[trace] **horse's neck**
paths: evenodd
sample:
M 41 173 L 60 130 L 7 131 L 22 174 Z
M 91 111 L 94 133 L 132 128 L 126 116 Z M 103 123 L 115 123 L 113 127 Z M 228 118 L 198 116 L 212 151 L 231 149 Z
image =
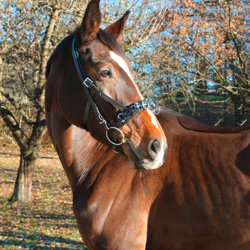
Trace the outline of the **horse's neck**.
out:
M 90 172 L 92 172 L 92 180 L 96 174 L 97 176 L 98 173 L 112 157 L 114 154 L 110 148 L 97 141 L 87 132 L 73 125 L 71 125 L 59 132 L 57 138 L 55 138 L 56 149 L 59 155 L 61 161 L 69 180 L 71 186 L 73 190 L 74 190 L 84 182 Z

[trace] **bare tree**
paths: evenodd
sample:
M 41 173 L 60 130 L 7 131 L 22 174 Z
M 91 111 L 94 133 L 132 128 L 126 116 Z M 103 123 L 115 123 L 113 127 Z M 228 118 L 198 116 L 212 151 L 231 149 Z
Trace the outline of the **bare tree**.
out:
M 78 15 L 76 10 L 83 9 L 83 3 L 63 1 L 20 1 L 15 0 L 13 1 L 3 1 L 0 8 L 1 12 L 1 21 L 0 25 L 1 33 L 0 53 L 3 60 L 2 69 L 0 110 L 0 114 L 18 145 L 20 150 L 20 163 L 14 189 L 11 200 L 19 200 L 23 202 L 29 202 L 31 197 L 32 179 L 33 171 L 39 150 L 41 137 L 45 131 L 44 95 L 45 73 L 45 69 L 48 57 L 54 47 L 66 34 L 66 29 L 72 29 L 75 24 L 75 19 Z M 69 12 L 74 9 L 75 11 Z
M 194 94 L 201 93 L 205 90 L 211 92 L 215 90 L 220 93 L 226 93 L 231 99 L 235 106 L 236 123 L 241 123 L 241 118 L 244 113 L 244 107 L 250 107 L 250 76 L 249 72 L 250 60 L 249 54 L 250 42 L 249 38 L 250 18 L 250 8 L 249 1 L 244 0 L 236 1 L 221 0 L 215 1 L 205 1 L 201 0 L 197 1 L 189 0 L 175 0 L 165 6 L 165 14 L 161 16 L 162 20 L 162 29 L 161 34 L 170 41 L 165 47 L 165 51 L 171 51 L 171 59 L 165 61 L 164 69 L 170 66 L 174 70 L 178 68 L 180 79 L 187 79 L 185 86 L 189 86 L 189 88 Z M 159 11 L 154 15 L 157 17 Z M 238 114 L 242 111 L 241 115 Z

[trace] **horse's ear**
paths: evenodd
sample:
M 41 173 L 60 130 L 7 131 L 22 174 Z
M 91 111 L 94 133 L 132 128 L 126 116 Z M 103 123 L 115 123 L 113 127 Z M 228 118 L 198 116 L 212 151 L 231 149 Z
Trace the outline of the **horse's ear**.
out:
M 122 33 L 123 30 L 126 22 L 130 13 L 130 11 L 127 11 L 123 16 L 122 18 L 121 18 L 117 21 L 106 28 L 105 31 L 113 35 L 118 42 L 120 42 Z
M 77 31 L 76 36 L 77 42 L 81 44 L 86 44 L 94 40 L 96 36 L 100 26 L 101 22 L 101 14 L 100 10 L 99 5 L 100 0 L 91 0 L 88 5 L 85 12 L 81 25 Z

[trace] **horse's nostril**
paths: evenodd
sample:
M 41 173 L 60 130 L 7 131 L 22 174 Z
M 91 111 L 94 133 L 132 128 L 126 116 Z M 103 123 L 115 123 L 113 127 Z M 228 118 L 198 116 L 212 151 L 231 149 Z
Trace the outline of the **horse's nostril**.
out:
M 148 146 L 147 150 L 148 152 L 149 157 L 151 160 L 155 160 L 156 159 L 158 154 L 161 149 L 161 144 L 159 140 L 155 138 L 152 138 L 149 143 Z

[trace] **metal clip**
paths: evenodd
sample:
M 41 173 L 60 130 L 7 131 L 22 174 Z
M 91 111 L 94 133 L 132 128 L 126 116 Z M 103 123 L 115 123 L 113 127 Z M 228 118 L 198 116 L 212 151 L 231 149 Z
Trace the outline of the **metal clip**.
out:
M 99 124 L 103 126 L 106 131 L 110 130 L 109 126 L 106 120 L 100 115 L 99 116 Z

